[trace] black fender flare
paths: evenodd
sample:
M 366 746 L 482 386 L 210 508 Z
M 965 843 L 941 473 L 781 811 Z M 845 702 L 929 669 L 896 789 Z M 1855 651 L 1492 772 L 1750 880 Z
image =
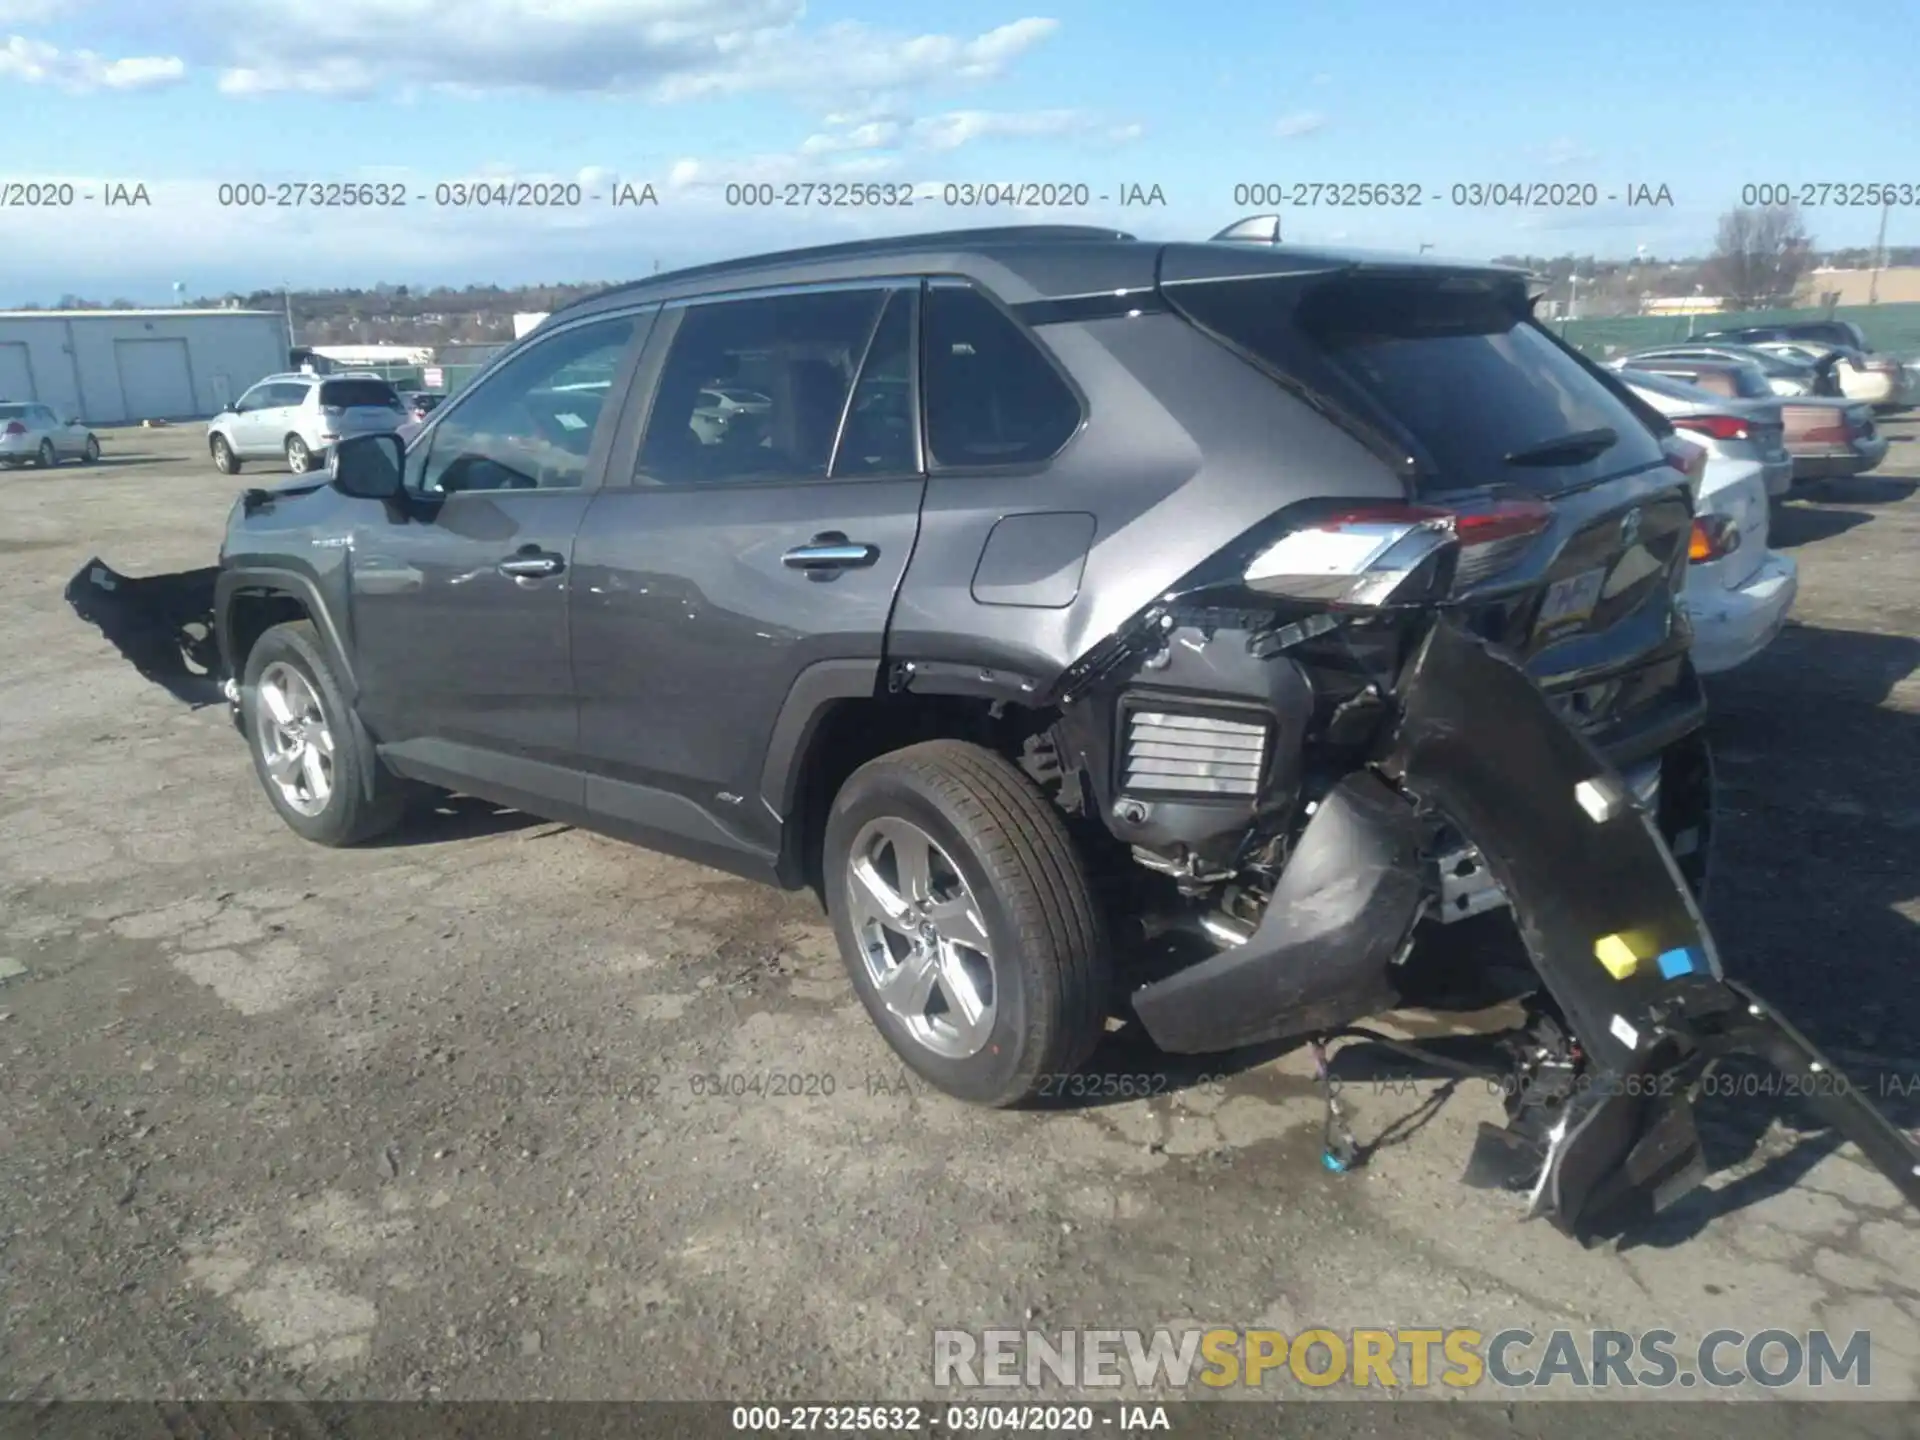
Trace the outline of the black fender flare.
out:
M 302 572 L 285 568 L 248 566 L 222 570 L 215 587 L 215 631 L 224 667 L 237 686 L 244 678 L 232 650 L 231 614 L 235 599 L 245 593 L 264 591 L 288 596 L 299 601 L 310 616 L 320 643 L 348 705 L 347 723 L 359 759 L 364 795 L 372 800 L 376 775 L 382 767 L 375 741 L 357 712 L 358 686 L 344 637 L 315 580 Z
M 215 627 L 223 666 L 237 681 L 240 677 L 239 657 L 233 655 L 231 617 L 234 600 L 243 593 L 263 591 L 286 595 L 300 602 L 310 615 L 338 679 L 350 702 L 358 698 L 358 688 L 345 639 L 314 578 L 299 571 L 275 567 L 248 566 L 222 570 L 215 587 Z

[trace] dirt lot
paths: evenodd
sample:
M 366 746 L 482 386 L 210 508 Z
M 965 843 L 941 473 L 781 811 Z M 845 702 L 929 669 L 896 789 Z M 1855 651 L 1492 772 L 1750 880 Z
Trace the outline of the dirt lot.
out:
M 1348 1090 L 1361 1139 L 1410 1131 L 1344 1178 L 1319 1167 L 1320 1109 L 1300 1053 L 1243 1058 L 1152 1096 L 1010 1115 L 963 1109 L 912 1084 L 863 1018 L 815 905 L 558 826 L 458 806 L 378 848 L 329 853 L 294 838 L 267 806 L 222 707 L 192 710 L 140 677 L 62 602 L 61 587 L 91 553 L 135 574 L 210 564 L 234 486 L 206 464 L 198 428 L 106 434 L 107 465 L 0 477 L 0 975 L 0 1396 L 928 1397 L 934 1327 L 1106 1325 L 1616 1327 L 1873 1330 L 1873 1396 L 1920 1397 L 1920 1230 L 1877 1174 L 1792 1116 L 1762 1133 L 1720 1106 L 1713 1185 L 1624 1248 L 1586 1251 L 1457 1180 L 1475 1124 L 1497 1110 L 1479 1087 Z M 1803 567 L 1798 621 L 1758 663 L 1714 688 L 1723 809 L 1712 911 L 1731 970 L 1778 1000 L 1910 1126 L 1920 1101 L 1920 502 L 1920 425 L 1900 422 L 1884 472 L 1789 506 L 1775 538 Z M 1159 1076 L 1165 1062 L 1130 1050 L 1101 1058 L 1113 1076 Z M 769 1096 L 766 1076 L 800 1077 L 800 1096 Z

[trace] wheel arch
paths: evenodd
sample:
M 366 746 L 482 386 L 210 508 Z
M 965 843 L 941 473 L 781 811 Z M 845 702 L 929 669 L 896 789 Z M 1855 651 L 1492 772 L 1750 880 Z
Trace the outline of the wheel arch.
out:
M 763 763 L 759 800 L 782 824 L 777 876 L 789 888 L 819 887 L 820 845 L 832 799 L 851 772 L 875 757 L 931 739 L 958 739 L 980 744 L 1019 764 L 1027 737 L 1046 731 L 1058 716 L 1031 702 L 1035 689 L 1022 690 L 1018 682 L 983 682 L 980 666 L 952 667 L 952 672 L 917 665 L 886 667 L 878 659 L 819 661 L 797 677 L 773 726 Z
M 358 698 L 358 686 L 345 640 L 314 579 L 297 571 L 265 567 L 224 570 L 216 584 L 215 605 L 216 629 L 222 660 L 228 674 L 237 680 L 243 675 L 249 651 L 268 627 L 288 620 L 305 619 L 312 623 L 341 687 L 350 702 Z

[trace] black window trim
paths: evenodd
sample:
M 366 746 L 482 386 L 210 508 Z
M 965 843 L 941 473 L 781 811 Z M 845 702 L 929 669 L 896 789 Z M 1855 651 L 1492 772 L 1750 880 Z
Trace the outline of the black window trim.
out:
M 608 462 L 605 490 L 663 494 L 695 492 L 722 495 L 787 487 L 925 480 L 927 464 L 918 359 L 924 297 L 919 295 L 923 276 L 904 275 L 749 287 L 654 302 L 660 314 L 635 377 L 636 384 Z M 844 400 L 826 475 L 806 478 L 783 477 L 725 482 L 638 483 L 638 468 L 664 374 L 685 315 L 707 305 L 833 292 L 872 292 L 882 296 Z M 851 400 L 889 302 L 900 292 L 912 297 L 909 369 L 914 392 L 915 452 L 922 467 L 916 470 L 840 476 L 832 473 Z M 637 393 L 643 382 L 646 394 Z
M 606 488 L 605 479 L 641 357 L 645 352 L 661 308 L 658 302 L 647 302 L 596 312 L 550 329 L 545 324 L 499 355 L 457 392 L 445 398 L 407 444 L 403 455 L 402 492 L 411 500 L 422 505 L 443 506 L 464 496 L 580 496 Z M 612 422 L 597 420 L 581 486 L 527 489 L 427 492 L 421 487 L 434 436 L 448 415 L 452 414 L 512 359 L 578 330 L 616 320 L 632 320 L 635 326 L 609 388 L 609 401 L 618 393 L 621 398 Z
M 915 362 L 922 378 L 918 390 L 920 433 L 927 438 L 921 455 L 930 477 L 991 477 L 1036 474 L 1052 465 L 1075 444 L 1091 425 L 1091 407 L 1087 394 L 1061 360 L 1030 324 L 1024 323 L 1017 312 L 988 287 L 972 277 L 956 274 L 935 274 L 924 277 L 919 312 L 922 321 L 916 340 Z M 1052 452 L 1042 458 L 990 465 L 949 465 L 940 463 L 932 449 L 926 406 L 924 326 L 934 290 L 971 290 L 982 297 L 1006 318 L 1062 380 L 1078 408 L 1078 419 L 1073 429 Z

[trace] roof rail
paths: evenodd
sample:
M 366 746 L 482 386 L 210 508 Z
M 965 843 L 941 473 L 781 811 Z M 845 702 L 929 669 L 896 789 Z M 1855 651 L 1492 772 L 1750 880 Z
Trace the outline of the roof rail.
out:
M 613 286 L 575 300 L 553 312 L 554 316 L 607 296 L 685 280 L 752 270 L 774 265 L 866 255 L 882 255 L 918 250 L 1037 243 L 1134 242 L 1137 236 L 1108 227 L 1056 224 L 1038 224 L 972 228 L 881 237 L 756 254 L 663 272 Z

